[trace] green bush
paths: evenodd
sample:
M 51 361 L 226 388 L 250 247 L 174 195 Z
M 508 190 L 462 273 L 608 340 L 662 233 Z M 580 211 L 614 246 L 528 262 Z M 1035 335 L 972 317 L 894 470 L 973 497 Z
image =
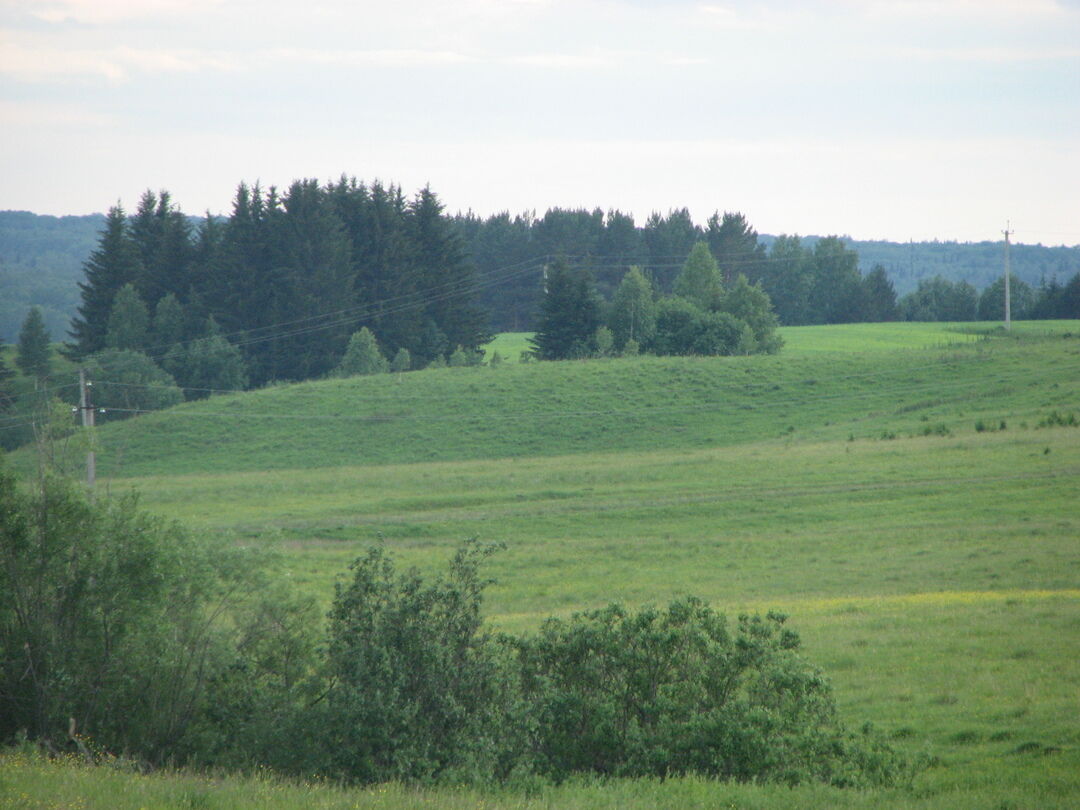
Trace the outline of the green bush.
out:
M 851 785 L 893 781 L 903 769 L 902 761 L 885 748 L 848 736 L 839 724 L 828 681 L 798 655 L 799 636 L 784 627 L 784 615 L 741 616 L 732 631 L 723 617 L 695 598 L 675 600 L 666 610 L 647 607 L 633 614 L 617 604 L 565 620 L 549 619 L 536 637 L 518 640 L 524 692 L 536 712 L 537 744 L 534 767 L 558 781 L 580 771 L 621 777 L 666 776 L 695 773 L 742 781 L 781 781 L 792 784 L 812 780 Z
M 246 566 L 232 564 L 229 553 L 214 553 L 178 527 L 140 512 L 133 497 L 91 503 L 68 482 L 45 477 L 32 494 L 21 491 L 11 476 L 0 471 L 0 740 L 9 740 L 22 733 L 48 747 L 71 746 L 70 729 L 112 752 L 126 752 L 153 762 L 172 757 L 207 695 L 206 678 L 229 654 L 222 618 Z
M 164 409 L 183 402 L 183 395 L 172 376 L 155 364 L 151 358 L 139 352 L 125 349 L 105 349 L 89 357 L 84 364 L 88 379 L 92 384 L 92 401 L 95 406 L 105 409 L 105 414 L 97 416 L 99 421 L 128 418 L 140 412 Z
M 477 567 L 494 549 L 470 541 L 451 560 L 448 575 L 426 582 L 414 569 L 399 575 L 381 547 L 376 547 L 352 566 L 352 582 L 338 587 L 330 616 L 327 668 L 333 686 L 318 712 L 317 725 L 322 773 L 337 779 L 362 782 L 447 780 L 477 782 L 506 776 L 521 759 L 515 752 L 524 738 L 515 718 L 519 716 L 509 655 L 483 630 L 480 612 L 483 583 Z

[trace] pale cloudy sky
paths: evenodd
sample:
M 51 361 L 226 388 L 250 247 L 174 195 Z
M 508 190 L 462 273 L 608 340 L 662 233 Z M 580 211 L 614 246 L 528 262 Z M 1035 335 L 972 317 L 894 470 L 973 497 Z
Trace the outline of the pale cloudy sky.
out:
M 652 211 L 687 206 L 700 222 L 715 210 L 741 210 L 761 233 L 842 233 L 861 238 L 995 240 L 1009 218 L 1020 242 L 1080 244 L 1080 0 L 811 0 L 807 2 L 694 2 L 690 0 L 415 0 L 400 3 L 333 0 L 0 0 L 0 208 L 60 214 L 102 211 L 119 200 L 132 209 L 143 189 L 168 189 L 185 212 L 227 212 L 238 181 L 285 185 L 295 178 L 351 176 L 399 182 L 410 192 L 429 182 L 451 210 L 497 211 L 579 206 L 623 209 L 643 220 Z

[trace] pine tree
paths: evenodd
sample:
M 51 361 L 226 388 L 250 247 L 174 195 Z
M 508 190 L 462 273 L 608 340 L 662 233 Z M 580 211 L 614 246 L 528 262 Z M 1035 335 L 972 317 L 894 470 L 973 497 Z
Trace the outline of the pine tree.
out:
M 122 208 L 118 205 L 109 210 L 98 246 L 84 265 L 85 281 L 79 283 L 82 301 L 69 333 L 72 340 L 65 348 L 65 354 L 74 359 L 79 359 L 105 348 L 108 321 L 116 294 L 123 285 L 135 282 L 142 270 L 138 252 L 130 235 L 126 217 Z
M 50 375 L 50 336 L 44 325 L 40 309 L 33 306 L 24 321 L 19 336 L 16 364 L 23 374 L 36 380 L 44 380 Z
M 108 320 L 106 343 L 108 348 L 143 352 L 148 348 L 149 338 L 149 317 L 147 308 L 133 284 L 127 283 L 117 293 Z
M 563 260 L 558 260 L 550 267 L 547 278 L 547 291 L 542 302 L 538 329 L 530 341 L 538 358 L 544 360 L 553 360 L 584 356 L 590 352 L 591 342 L 600 323 L 599 304 L 588 272 L 582 269 L 571 270 Z

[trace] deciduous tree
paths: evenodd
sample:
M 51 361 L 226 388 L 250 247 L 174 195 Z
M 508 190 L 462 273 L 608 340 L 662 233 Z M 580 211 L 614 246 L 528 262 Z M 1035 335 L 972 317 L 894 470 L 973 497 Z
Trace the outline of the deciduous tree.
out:
M 25 376 L 41 381 L 50 375 L 50 359 L 51 353 L 50 336 L 44 325 L 40 309 L 34 306 L 29 312 L 20 330 L 18 342 L 16 364 Z

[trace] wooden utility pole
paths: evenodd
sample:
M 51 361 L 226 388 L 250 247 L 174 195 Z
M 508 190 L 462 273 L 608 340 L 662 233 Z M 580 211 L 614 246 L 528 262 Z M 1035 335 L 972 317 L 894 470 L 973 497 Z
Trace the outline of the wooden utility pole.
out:
M 1006 330 L 1011 330 L 1011 306 L 1010 283 L 1010 254 L 1009 250 L 1010 246 L 1009 238 L 1012 232 L 1009 228 L 1008 220 L 1006 228 L 1003 232 L 1005 238 L 1004 243 L 1004 271 L 1005 275 L 1004 282 L 1004 295 L 1005 303 L 1004 305 L 1005 321 L 1004 325 Z
M 95 412 L 90 391 L 92 383 L 86 379 L 85 369 L 80 368 L 79 372 L 80 388 L 80 408 L 83 428 L 92 429 L 95 423 Z M 93 497 L 96 475 L 96 459 L 94 450 L 92 430 L 87 430 L 87 436 L 89 443 L 87 455 L 87 485 L 91 498 Z

